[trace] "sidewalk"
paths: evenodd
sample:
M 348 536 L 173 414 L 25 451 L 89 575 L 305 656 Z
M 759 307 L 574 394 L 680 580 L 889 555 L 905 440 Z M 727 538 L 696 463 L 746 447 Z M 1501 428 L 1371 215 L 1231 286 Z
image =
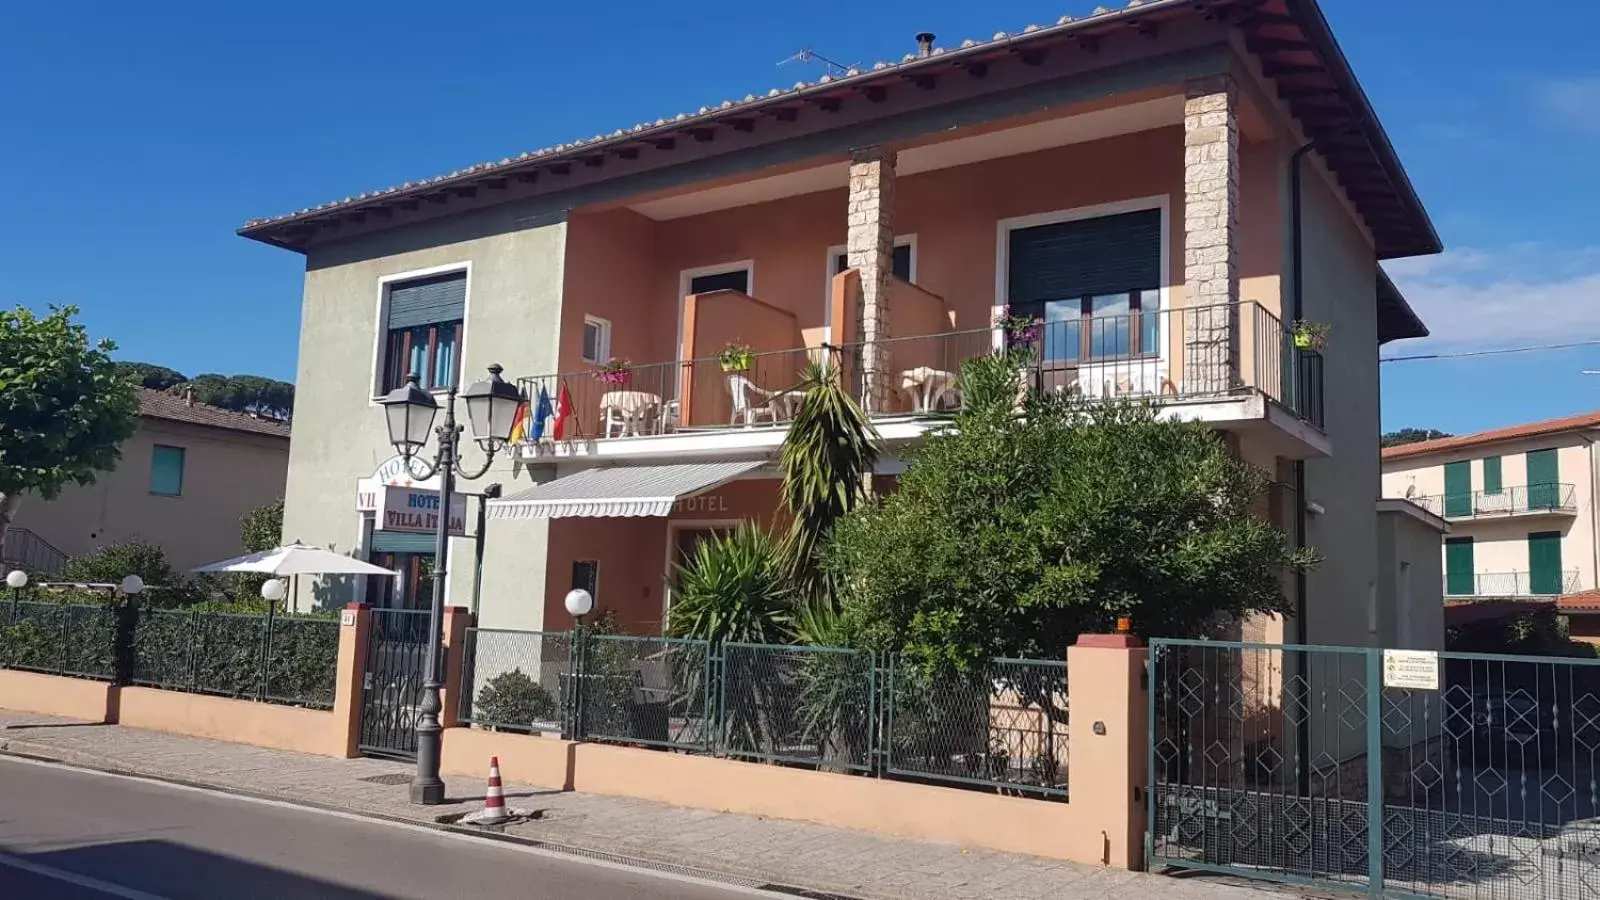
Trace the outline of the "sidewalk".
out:
M 563 848 L 733 876 L 748 885 L 779 884 L 878 900 L 963 900 L 981 898 L 1073 900 L 1107 897 L 1149 900 L 1262 900 L 1259 886 L 1224 881 L 1165 877 L 913 840 L 897 839 L 806 824 L 681 808 L 629 799 L 506 785 L 508 806 L 538 811 L 539 819 L 509 827 L 506 834 Z M 407 799 L 408 764 L 374 759 L 338 760 L 160 733 L 0 710 L 0 752 L 53 760 L 77 766 L 172 780 L 239 793 L 426 824 L 481 808 L 483 784 L 480 780 L 447 779 L 449 803 L 434 807 L 415 807 Z

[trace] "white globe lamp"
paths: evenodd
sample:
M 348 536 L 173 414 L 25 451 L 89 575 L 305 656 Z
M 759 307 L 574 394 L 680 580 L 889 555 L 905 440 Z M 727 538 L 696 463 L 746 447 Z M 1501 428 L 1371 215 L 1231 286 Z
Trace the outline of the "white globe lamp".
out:
M 135 574 L 131 574 L 124 577 L 120 584 L 120 589 L 123 594 L 131 596 L 135 596 L 142 592 L 144 588 L 144 583 L 141 577 Z
M 21 570 L 12 570 L 6 576 L 6 585 L 13 590 L 19 590 L 25 587 L 28 583 L 28 577 L 27 573 Z
M 263 599 L 273 603 L 283 600 L 286 595 L 286 586 L 283 579 L 273 578 L 264 582 L 260 589 L 260 594 Z
M 592 611 L 594 602 L 591 594 L 586 590 L 578 588 L 570 591 L 566 594 L 564 601 L 566 610 L 578 620 Z

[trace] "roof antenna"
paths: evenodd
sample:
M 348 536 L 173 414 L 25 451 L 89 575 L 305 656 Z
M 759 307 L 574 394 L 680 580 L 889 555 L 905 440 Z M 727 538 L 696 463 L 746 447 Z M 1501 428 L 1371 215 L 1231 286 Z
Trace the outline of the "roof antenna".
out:
M 851 67 L 837 62 L 818 53 L 812 48 L 806 47 L 799 50 L 793 55 L 776 63 L 781 66 L 789 63 L 818 61 L 824 64 L 826 75 L 835 76 L 844 76 Z

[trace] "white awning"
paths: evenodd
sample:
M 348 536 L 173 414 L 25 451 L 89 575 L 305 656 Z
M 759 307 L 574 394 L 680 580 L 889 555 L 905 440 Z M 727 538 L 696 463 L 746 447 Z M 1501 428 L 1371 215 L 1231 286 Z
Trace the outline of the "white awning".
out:
M 764 460 L 753 461 L 614 466 L 589 469 L 539 485 L 487 504 L 487 517 L 493 519 L 668 516 L 677 500 L 713 489 L 764 465 Z

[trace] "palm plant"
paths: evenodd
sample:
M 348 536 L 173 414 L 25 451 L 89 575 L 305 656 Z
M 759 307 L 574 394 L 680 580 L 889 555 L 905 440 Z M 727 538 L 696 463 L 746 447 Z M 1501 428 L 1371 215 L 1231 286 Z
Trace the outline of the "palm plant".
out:
M 803 398 L 780 449 L 781 497 L 792 518 L 783 549 L 791 575 L 803 597 L 827 593 L 816 563 L 817 551 L 836 523 L 870 495 L 871 477 L 877 458 L 878 433 L 859 404 L 848 394 L 832 365 L 810 363 L 802 373 Z

